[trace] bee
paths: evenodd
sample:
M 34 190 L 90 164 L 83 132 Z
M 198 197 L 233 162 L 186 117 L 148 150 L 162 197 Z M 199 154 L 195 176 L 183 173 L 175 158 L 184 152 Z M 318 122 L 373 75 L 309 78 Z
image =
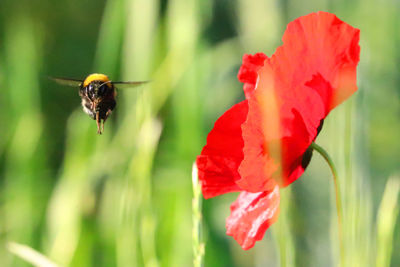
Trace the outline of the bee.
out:
M 84 80 L 54 77 L 49 78 L 60 84 L 75 87 L 79 87 L 79 95 L 81 98 L 81 102 L 83 111 L 96 121 L 98 130 L 97 133 L 101 135 L 104 130 L 104 124 L 107 119 L 116 106 L 116 87 L 121 88 L 135 87 L 148 82 L 146 81 L 139 81 L 117 82 L 111 81 L 106 75 L 96 73 L 88 75 Z

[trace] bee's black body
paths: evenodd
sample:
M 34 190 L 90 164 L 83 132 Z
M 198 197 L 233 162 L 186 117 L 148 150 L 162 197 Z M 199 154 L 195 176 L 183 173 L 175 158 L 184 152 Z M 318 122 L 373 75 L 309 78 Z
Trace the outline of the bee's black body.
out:
M 82 99 L 82 105 L 83 109 L 91 118 L 96 120 L 96 115 L 99 111 L 99 119 L 106 120 L 108 116 L 115 107 L 116 106 L 115 95 L 115 89 L 112 83 L 105 83 L 98 81 L 93 81 L 87 86 L 83 88 L 83 83 L 80 87 L 79 94 Z M 95 107 L 94 108 L 94 103 L 97 103 Z
M 116 106 L 116 102 L 115 98 L 116 94 L 115 84 L 122 87 L 133 87 L 144 83 L 146 82 L 112 82 L 106 75 L 94 73 L 87 76 L 83 81 L 79 80 L 60 78 L 52 78 L 56 81 L 62 84 L 72 86 L 79 86 L 79 95 L 83 101 L 81 102 L 84 112 L 88 114 L 92 119 L 96 120 L 99 135 L 101 134 L 104 127 L 104 123 Z M 103 124 L 101 125 L 102 120 Z

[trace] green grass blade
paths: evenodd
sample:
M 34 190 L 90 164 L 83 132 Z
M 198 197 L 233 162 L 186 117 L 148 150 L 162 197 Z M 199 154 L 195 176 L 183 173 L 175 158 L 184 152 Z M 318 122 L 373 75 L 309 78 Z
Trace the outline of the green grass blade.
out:
M 37 267 L 57 267 L 58 265 L 50 260 L 50 259 L 31 248 L 31 247 L 13 242 L 9 242 L 7 245 L 8 250 L 12 253 L 28 262 Z
M 381 267 L 389 267 L 390 265 L 393 246 L 393 241 L 394 231 L 396 224 L 397 219 L 399 212 L 399 206 L 398 202 L 400 190 L 400 176 L 392 176 L 388 181 L 386 185 L 382 200 L 380 204 L 377 216 L 377 247 L 376 266 Z

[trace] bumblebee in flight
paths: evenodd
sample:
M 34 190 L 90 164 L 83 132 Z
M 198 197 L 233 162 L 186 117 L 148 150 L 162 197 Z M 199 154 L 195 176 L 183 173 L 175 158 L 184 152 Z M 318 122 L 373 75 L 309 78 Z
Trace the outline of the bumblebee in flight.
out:
M 134 87 L 146 83 L 146 81 L 116 82 L 111 81 L 106 75 L 94 73 L 89 75 L 83 80 L 51 77 L 54 80 L 60 84 L 70 86 L 79 87 L 79 95 L 82 100 L 81 102 L 84 112 L 88 114 L 92 119 L 96 120 L 98 130 L 97 133 L 100 134 L 104 131 L 104 124 L 110 114 L 116 105 L 116 88 L 114 87 L 123 88 Z

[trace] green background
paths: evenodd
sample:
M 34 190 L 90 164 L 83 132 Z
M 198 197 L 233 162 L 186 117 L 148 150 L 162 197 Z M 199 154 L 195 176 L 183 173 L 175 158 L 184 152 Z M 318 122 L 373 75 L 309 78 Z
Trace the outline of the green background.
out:
M 344 21 L 361 30 L 361 58 L 358 70 L 358 92 L 329 115 L 317 140 L 331 155 L 338 168 L 344 209 L 343 222 L 346 266 L 400 266 L 400 227 L 397 223 L 400 157 L 400 2 L 392 0 L 335 1 L 201 0 L 60 0 L 22 1 L 0 0 L 0 266 L 30 266 L 9 251 L 9 241 L 28 245 L 62 266 L 191 266 L 193 260 L 192 243 L 192 165 L 216 119 L 227 109 L 244 98 L 242 88 L 236 77 L 244 53 L 263 52 L 270 56 L 281 43 L 281 37 L 288 22 L 302 15 L 321 10 L 332 12 Z M 237 197 L 234 193 L 203 201 L 202 239 L 205 243 L 204 266 L 336 266 L 339 261 L 335 203 L 333 185 L 329 168 L 319 155 L 315 154 L 305 174 L 289 188 L 281 190 L 281 212 L 279 220 L 251 250 L 243 251 L 232 238 L 225 235 L 225 219 L 229 213 L 229 205 Z M 47 76 L 82 78 L 93 72 L 106 73 L 112 80 L 152 80 L 149 84 L 136 89 L 119 91 L 117 109 L 107 122 L 103 136 L 96 135 L 96 123 L 82 112 L 77 89 L 60 86 L 49 80 Z

